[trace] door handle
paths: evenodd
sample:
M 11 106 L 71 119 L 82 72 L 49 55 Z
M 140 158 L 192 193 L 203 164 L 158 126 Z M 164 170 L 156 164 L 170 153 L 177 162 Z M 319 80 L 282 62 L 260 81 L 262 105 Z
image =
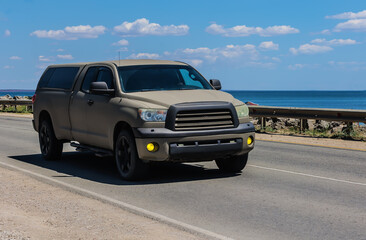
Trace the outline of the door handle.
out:
M 91 105 L 95 102 L 91 99 L 89 99 L 87 103 L 89 104 L 87 105 Z

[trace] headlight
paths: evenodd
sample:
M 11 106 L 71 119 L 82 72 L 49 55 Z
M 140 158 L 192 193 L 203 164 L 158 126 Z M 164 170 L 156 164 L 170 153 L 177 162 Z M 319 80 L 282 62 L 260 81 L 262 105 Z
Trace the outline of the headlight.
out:
M 247 105 L 239 105 L 241 106 L 237 106 L 235 107 L 237 114 L 238 118 L 242 118 L 248 116 L 249 114 L 249 107 L 248 109 Z
M 166 118 L 167 110 L 151 109 L 139 109 L 139 114 L 142 120 L 149 122 L 164 122 Z

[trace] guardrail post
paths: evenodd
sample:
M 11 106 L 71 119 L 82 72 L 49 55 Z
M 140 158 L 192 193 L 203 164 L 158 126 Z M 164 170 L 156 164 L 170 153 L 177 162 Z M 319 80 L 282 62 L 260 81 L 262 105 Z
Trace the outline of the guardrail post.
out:
M 265 117 L 261 117 L 261 130 L 265 130 L 266 126 L 266 118 Z
M 304 131 L 304 119 L 300 119 L 300 133 L 303 133 Z

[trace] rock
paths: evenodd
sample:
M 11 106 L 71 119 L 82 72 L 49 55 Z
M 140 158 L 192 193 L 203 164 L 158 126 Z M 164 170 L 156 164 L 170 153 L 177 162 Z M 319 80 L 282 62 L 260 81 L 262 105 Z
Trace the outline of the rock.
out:
M 334 127 L 331 129 L 331 133 L 341 132 L 344 127 L 343 125 L 339 125 L 341 126 Z
M 24 100 L 28 98 L 21 96 L 20 96 L 14 96 L 13 99 L 16 100 Z
M 290 126 L 294 127 L 299 125 L 300 124 L 300 120 L 296 119 L 285 119 L 284 122 L 285 120 L 284 124 L 285 122 L 285 126 L 292 127 Z
M 9 100 L 14 99 L 8 94 L 4 96 L 0 96 L 0 99 L 5 100 Z

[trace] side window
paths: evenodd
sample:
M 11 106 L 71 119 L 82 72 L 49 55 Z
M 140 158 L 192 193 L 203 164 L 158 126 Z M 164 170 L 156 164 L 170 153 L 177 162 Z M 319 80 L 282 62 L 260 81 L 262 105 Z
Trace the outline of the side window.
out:
M 200 81 L 199 82 L 199 77 L 198 77 L 193 73 L 189 71 L 186 69 L 181 69 L 179 70 L 181 74 L 186 86 L 196 87 L 200 88 L 204 88 L 204 87 Z
M 42 88 L 46 87 L 48 83 L 54 72 L 55 68 L 49 68 L 42 76 L 38 84 L 37 88 Z
M 79 67 L 61 67 L 59 68 L 55 68 L 53 73 L 48 82 L 46 86 L 48 88 L 70 89 L 71 89 L 75 80 L 76 75 L 79 71 Z
M 112 71 L 108 68 L 104 67 L 100 67 L 99 70 L 96 82 L 106 82 L 109 89 L 113 89 L 114 88 L 113 79 L 113 75 Z
M 84 78 L 82 87 L 82 91 L 86 92 L 88 93 L 90 89 L 90 85 L 92 81 L 93 83 L 96 79 L 98 67 L 92 67 L 90 68 L 89 68 Z

